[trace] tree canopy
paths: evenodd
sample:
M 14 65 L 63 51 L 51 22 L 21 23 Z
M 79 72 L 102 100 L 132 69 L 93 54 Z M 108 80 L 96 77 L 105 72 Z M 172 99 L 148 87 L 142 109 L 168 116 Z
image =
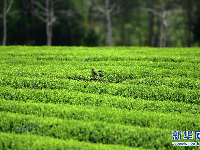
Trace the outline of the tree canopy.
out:
M 79 46 L 141 46 L 164 47 L 187 47 L 200 45 L 200 31 L 199 27 L 200 23 L 200 14 L 198 9 L 200 5 L 200 1 L 188 0 L 136 0 L 132 1 L 128 0 L 58 0 L 25 0 L 21 1 L 13 0 L 2 0 L 0 3 L 0 42 L 3 45 L 32 45 Z

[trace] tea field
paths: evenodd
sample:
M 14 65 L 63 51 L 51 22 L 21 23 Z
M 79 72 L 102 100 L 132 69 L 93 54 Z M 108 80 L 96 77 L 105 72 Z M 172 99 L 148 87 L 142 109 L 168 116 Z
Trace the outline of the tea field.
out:
M 164 150 L 177 149 L 200 149 L 198 146 L 173 146 L 171 142 L 200 142 L 200 135 L 195 134 L 195 131 L 200 131 L 200 48 L 161 48 L 139 47 L 51 47 L 43 46 L 39 47 L 23 46 L 10 46 L 4 47 L 0 46 L 0 149 L 4 150 L 11 149 L 52 149 L 93 150 L 97 149 L 104 150 L 143 150 L 160 149 Z M 173 131 L 181 131 L 181 139 L 177 140 L 173 140 Z M 103 77 L 94 76 L 90 73 L 93 68 L 97 72 L 101 69 Z M 194 131 L 188 135 L 183 131 Z

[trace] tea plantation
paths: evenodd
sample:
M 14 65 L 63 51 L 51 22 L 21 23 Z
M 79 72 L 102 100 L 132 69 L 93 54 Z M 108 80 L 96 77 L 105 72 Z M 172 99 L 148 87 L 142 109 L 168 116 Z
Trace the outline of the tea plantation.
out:
M 131 150 L 135 149 L 142 150 L 160 149 L 164 150 L 177 149 L 200 149 L 200 146 L 173 146 L 171 142 L 195 142 L 200 144 L 200 136 L 196 136 L 195 131 L 200 131 L 200 48 L 160 48 L 138 47 L 51 47 L 43 46 L 39 47 L 19 46 L 10 46 L 4 47 L 0 46 L 0 149 L 4 150 L 11 149 L 70 149 L 93 150 L 97 149 L 104 150 Z M 181 139 L 177 140 L 173 140 L 173 131 L 181 131 Z M 94 76 L 90 73 L 93 68 L 97 72 L 102 71 L 103 77 Z M 184 131 L 194 131 L 189 136 Z

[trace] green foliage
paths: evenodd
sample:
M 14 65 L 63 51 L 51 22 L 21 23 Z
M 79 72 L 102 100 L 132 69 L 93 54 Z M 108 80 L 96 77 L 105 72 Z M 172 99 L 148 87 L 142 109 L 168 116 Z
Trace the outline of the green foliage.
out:
M 122 150 L 120 149 L 127 150 L 132 150 L 132 148 L 127 147 L 119 145 L 108 145 L 99 143 L 97 144 L 93 144 L 86 142 L 82 142 L 75 140 L 69 139 L 71 140 L 64 140 L 52 138 L 53 137 L 35 135 L 29 134 L 24 134 L 6 133 L 0 132 L 1 136 L 0 137 L 0 149 L 2 150 L 15 149 L 28 150 L 26 149 L 36 150 L 40 149 L 47 150 L 51 149 L 62 150 L 66 149 L 81 150 L 107 150 Z M 142 148 L 136 148 L 136 150 L 142 150 Z
M 133 110 L 141 110 L 156 111 L 166 113 L 172 112 L 177 113 L 184 113 L 189 112 L 194 114 L 198 114 L 200 113 L 200 109 L 199 105 L 193 104 L 189 104 L 181 102 L 163 101 L 149 101 L 142 99 L 138 98 L 136 99 L 123 97 L 121 96 L 115 96 L 107 94 L 101 93 L 103 94 L 94 94 L 81 92 L 74 90 L 68 91 L 64 89 L 65 90 L 49 89 L 41 89 L 43 90 L 35 89 L 16 89 L 8 87 L 4 87 L 6 88 L 0 88 L 1 95 L 0 93 L 1 98 L 3 98 L 7 100 L 22 101 L 26 102 L 29 101 L 36 102 L 60 104 L 81 105 L 98 106 L 102 106 L 102 107 L 106 106 L 124 109 Z
M 0 149 L 12 149 L 20 147 L 23 143 L 25 149 L 32 149 L 33 145 L 36 149 L 51 149 L 48 147 L 55 147 L 55 149 L 123 149 L 127 148 L 152 149 L 179 149 L 179 147 L 172 147 L 172 131 L 198 131 L 200 124 L 199 113 L 200 115 L 199 97 L 200 93 L 199 60 L 199 48 L 184 48 L 176 49 L 172 48 L 164 49 L 156 49 L 145 47 L 140 48 L 134 47 L 104 47 L 100 48 L 78 47 L 33 47 L 13 46 L 11 47 L 0 47 L 0 128 Z M 91 72 L 92 67 L 96 71 L 101 70 L 104 76 L 101 78 L 92 76 Z M 34 144 L 31 141 L 38 138 Z M 180 147 L 184 150 L 189 148 Z
M 95 121 L 99 121 L 111 123 L 115 123 L 119 124 L 136 126 L 147 127 L 172 129 L 183 130 L 197 130 L 200 125 L 200 119 L 199 115 L 189 115 L 185 114 L 185 116 L 182 114 L 159 113 L 155 112 L 135 110 L 119 109 L 114 108 L 113 106 L 109 107 L 105 105 L 100 107 L 101 104 L 95 104 L 98 106 L 90 106 L 92 105 L 84 106 L 80 106 L 80 103 L 74 101 L 73 105 L 52 104 L 36 103 L 29 102 L 23 103 L 25 102 L 20 102 L 1 100 L 0 109 L 2 111 L 17 113 L 28 115 L 35 115 L 45 117 L 53 117 L 70 120 L 72 119 L 74 120 Z M 162 107 L 163 111 L 165 111 L 165 106 Z
M 0 115 L 1 119 L 0 130 L 3 132 L 12 132 L 20 134 L 30 133 L 39 135 L 44 136 L 48 136 L 64 140 L 68 139 L 72 139 L 82 141 L 95 143 L 110 144 L 121 144 L 132 147 L 138 147 L 143 146 L 141 147 L 147 148 L 164 147 L 166 144 L 168 148 L 172 148 L 171 141 L 171 131 L 166 129 L 160 129 L 137 127 L 118 125 L 120 124 L 110 124 L 103 122 L 93 121 L 95 122 L 85 122 L 78 120 L 63 120 L 55 118 L 51 118 L 45 117 L 40 118 L 33 115 L 25 115 L 1 112 Z M 159 138 L 159 143 L 155 142 Z M 146 143 L 147 139 L 150 142 Z M 9 120 L 6 118 L 10 118 Z
M 60 79 L 55 79 L 53 80 L 46 78 L 41 77 L 40 79 L 36 78 L 22 77 L 18 77 L 14 79 L 2 78 L 1 83 L 5 86 L 10 85 L 15 88 L 29 88 L 31 93 L 31 91 L 35 93 L 38 90 L 30 90 L 33 89 L 52 89 L 46 93 L 46 90 L 38 91 L 36 95 L 39 95 L 36 97 L 37 99 L 40 97 L 46 99 L 50 101 L 57 99 L 60 101 L 64 100 L 68 95 L 65 91 L 78 91 L 86 93 L 108 94 L 110 95 L 127 97 L 138 98 L 155 101 L 174 101 L 190 103 L 199 104 L 200 100 L 199 101 L 200 90 L 192 89 L 194 90 L 183 88 L 173 88 L 165 86 L 166 85 L 160 86 L 155 86 L 147 85 L 139 84 L 141 85 L 123 84 L 108 84 L 106 85 L 101 82 L 92 82 L 78 81 L 82 79 L 75 76 L 72 80 Z M 2 89 L 2 93 L 0 96 L 7 99 L 13 99 L 11 98 L 6 98 L 13 93 L 7 92 Z M 108 76 L 108 80 L 111 81 L 113 78 Z M 95 80 L 99 81 L 102 79 L 97 79 Z M 87 77 L 82 80 L 87 80 Z M 31 95 L 29 99 L 32 99 Z

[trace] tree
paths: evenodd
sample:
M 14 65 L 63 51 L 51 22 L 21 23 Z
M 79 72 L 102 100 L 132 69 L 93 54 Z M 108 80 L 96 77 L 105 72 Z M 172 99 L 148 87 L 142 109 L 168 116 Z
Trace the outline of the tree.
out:
M 154 17 L 153 13 L 149 12 L 149 17 L 148 21 L 149 25 L 149 33 L 148 38 L 149 36 L 148 40 L 148 44 L 149 46 L 153 46 L 153 39 L 154 33 L 153 29 L 154 25 Z M 154 1 L 150 0 L 148 1 L 147 2 L 147 7 L 149 8 L 153 8 L 154 6 L 153 7 L 153 2 Z
M 0 16 L 3 20 L 3 40 L 2 45 L 5 46 L 6 45 L 7 33 L 7 22 L 6 24 L 7 20 L 7 14 L 8 14 L 13 3 L 13 0 L 10 0 L 10 2 L 7 8 L 7 4 L 8 4 L 7 0 L 4 0 L 3 12 L 2 16 L 1 14 Z
M 153 8 L 144 8 L 144 7 L 140 9 L 143 11 L 149 12 L 156 16 L 160 19 L 160 32 L 159 43 L 159 47 L 165 47 L 166 45 L 167 40 L 168 36 L 168 17 L 172 16 L 175 13 L 180 13 L 180 9 L 176 9 L 176 11 L 174 11 L 174 7 L 173 3 L 170 3 L 170 1 L 160 0 L 159 0 L 159 4 L 158 4 L 154 6 L 151 7 Z M 165 30 L 165 35 L 164 33 Z
M 177 0 L 178 5 L 182 6 L 183 10 L 183 14 L 185 25 L 185 31 L 184 29 L 185 33 L 186 40 L 185 42 L 188 47 L 190 47 L 192 44 L 192 37 L 193 37 L 192 33 L 192 29 L 194 29 L 195 20 L 197 19 L 199 13 L 198 10 L 199 10 L 198 8 L 200 3 L 199 2 L 199 1 L 183 0 Z M 194 33 L 195 35 L 195 32 Z
M 39 2 L 35 0 L 32 0 L 32 2 L 37 8 L 33 10 L 33 14 L 42 21 L 46 23 L 46 29 L 47 41 L 47 45 L 50 46 L 52 45 L 52 40 L 53 34 L 52 29 L 53 31 L 53 25 L 56 21 L 57 19 L 57 15 L 56 17 L 54 7 L 55 3 L 59 2 L 61 0 L 46 0 L 44 6 Z
M 141 5 L 141 1 L 139 0 L 129 1 L 131 0 L 118 0 L 117 6 L 114 12 L 111 14 L 113 15 L 112 20 L 113 24 L 115 24 L 114 28 L 113 26 L 115 36 L 115 40 L 113 40 L 114 44 L 120 46 L 131 46 L 139 44 L 142 45 L 144 44 L 144 40 L 141 40 L 141 38 L 145 37 L 142 35 L 146 32 L 143 27 L 143 26 L 147 22 L 143 23 L 143 13 L 142 15 L 140 11 L 138 11 L 138 7 Z M 117 15 L 114 15 L 112 14 L 116 14 Z
M 163 47 L 163 26 L 165 26 L 166 30 L 168 25 L 167 22 L 166 18 L 167 16 L 167 12 L 165 8 L 165 2 L 163 0 L 159 0 L 161 5 L 157 8 L 161 9 L 159 10 L 158 11 L 152 8 L 141 8 L 142 11 L 145 11 L 153 13 L 155 15 L 160 18 L 161 21 L 160 26 L 160 34 L 159 43 L 159 47 Z
M 116 6 L 116 3 L 112 4 L 110 4 L 110 0 L 105 0 L 105 5 L 100 5 L 100 4 L 96 2 L 96 4 L 98 11 L 100 11 L 105 17 L 106 15 L 106 20 L 107 24 L 106 22 L 107 26 L 106 24 L 107 28 L 107 44 L 108 46 L 112 46 L 112 27 L 111 14 L 114 10 Z

